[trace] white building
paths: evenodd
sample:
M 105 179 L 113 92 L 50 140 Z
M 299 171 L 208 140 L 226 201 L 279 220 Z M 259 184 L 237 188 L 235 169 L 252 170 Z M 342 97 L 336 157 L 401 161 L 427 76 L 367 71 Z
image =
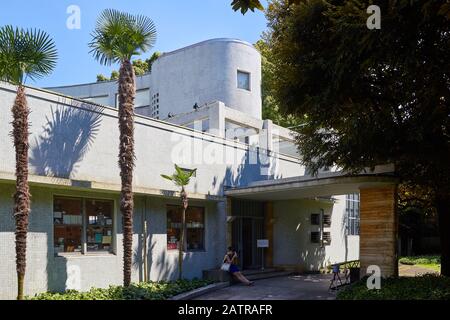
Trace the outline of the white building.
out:
M 152 73 L 137 78 L 136 117 L 135 121 L 136 161 L 134 184 L 135 197 L 133 281 L 141 281 L 145 272 L 151 280 L 171 279 L 176 278 L 180 212 L 177 189 L 159 175 L 172 173 L 174 162 L 187 169 L 197 168 L 197 173 L 188 189 L 191 208 L 188 214 L 188 248 L 184 255 L 184 275 L 189 278 L 202 276 L 202 271 L 219 267 L 227 246 L 232 245 L 238 249 L 242 269 L 259 268 L 263 257 L 256 244 L 258 239 L 269 239 L 269 248 L 264 253 L 265 266 L 302 272 L 316 271 L 330 264 L 360 259 L 363 266 L 377 262 L 385 275 L 394 274 L 395 245 L 359 247 L 359 191 L 384 189 L 383 197 L 394 201 L 389 192 L 395 184 L 384 167 L 357 177 L 349 177 L 340 172 L 323 172 L 317 177 L 308 177 L 293 143 L 292 132 L 261 118 L 261 57 L 249 43 L 230 39 L 216 39 L 203 42 L 165 54 L 154 63 Z M 31 127 L 30 146 L 30 180 L 32 199 L 27 257 L 26 294 L 71 289 L 86 290 L 93 286 L 102 287 L 122 282 L 122 231 L 120 212 L 118 208 L 120 181 L 117 154 L 118 137 L 116 99 L 117 85 L 114 81 L 48 89 L 27 88 Z M 10 112 L 1 112 L 0 121 L 0 298 L 14 298 L 16 285 L 14 254 L 14 222 L 12 215 L 15 163 L 13 146 L 10 136 Z M 3 82 L 0 86 L 0 105 L 7 109 L 13 104 L 16 88 Z M 394 215 L 388 215 L 381 229 L 381 236 L 390 240 L 393 236 L 388 227 L 395 224 Z M 147 248 L 148 268 L 144 271 L 143 256 L 144 241 Z M 369 233 L 367 241 L 381 238 L 379 233 Z M 376 197 L 367 197 L 367 204 L 378 203 Z M 148 234 L 144 240 L 144 225 L 148 224 Z

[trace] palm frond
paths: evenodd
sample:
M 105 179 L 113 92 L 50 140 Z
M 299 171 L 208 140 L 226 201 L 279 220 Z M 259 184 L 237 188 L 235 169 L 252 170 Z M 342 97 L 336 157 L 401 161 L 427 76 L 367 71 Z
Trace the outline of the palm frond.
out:
M 190 180 L 194 174 L 195 174 L 197 169 L 191 170 L 185 170 L 175 164 L 175 171 L 176 171 L 172 176 L 162 175 L 161 176 L 166 179 L 171 181 L 176 185 L 180 187 L 182 187 L 187 186 L 190 182 Z
M 41 30 L 33 29 L 28 30 L 16 28 L 9 25 L 0 28 L 0 79 L 8 81 L 17 84 L 23 83 L 25 75 L 32 79 L 40 78 L 51 73 L 56 66 L 57 56 L 57 52 L 55 44 L 48 34 Z
M 89 43 L 90 51 L 93 54 L 94 58 L 104 65 L 108 65 L 126 60 L 131 60 L 132 56 L 148 51 L 153 46 L 156 41 L 156 29 L 152 20 L 146 16 L 140 15 L 134 15 L 113 9 L 107 9 L 102 12 L 97 21 L 95 29 L 91 35 L 93 40 Z

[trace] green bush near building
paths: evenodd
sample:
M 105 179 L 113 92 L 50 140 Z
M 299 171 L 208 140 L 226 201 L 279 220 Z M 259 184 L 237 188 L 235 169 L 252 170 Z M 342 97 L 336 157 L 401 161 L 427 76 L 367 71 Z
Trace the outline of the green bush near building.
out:
M 366 281 L 366 277 L 339 292 L 337 296 L 339 300 L 450 300 L 450 277 L 446 277 L 432 274 L 427 274 L 417 277 L 403 277 L 382 279 L 381 284 L 381 289 L 367 289 Z
M 440 256 L 434 255 L 425 255 L 421 256 L 410 256 L 402 257 L 399 259 L 399 263 L 407 265 L 429 265 L 434 264 L 439 265 L 440 263 Z
M 180 280 L 172 282 L 150 282 L 134 284 L 127 288 L 120 286 L 111 286 L 105 289 L 93 288 L 86 292 L 79 292 L 74 290 L 70 290 L 63 293 L 46 293 L 38 294 L 33 297 L 26 297 L 30 300 L 164 300 L 179 294 L 193 290 L 207 285 L 212 283 L 211 281 L 194 279 L 195 280 Z

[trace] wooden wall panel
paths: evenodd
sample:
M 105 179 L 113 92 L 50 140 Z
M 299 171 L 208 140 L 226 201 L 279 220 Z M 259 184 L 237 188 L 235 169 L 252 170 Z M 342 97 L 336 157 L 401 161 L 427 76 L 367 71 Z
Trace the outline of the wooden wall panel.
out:
M 396 185 L 379 188 L 364 188 L 360 189 L 360 246 L 361 276 L 365 276 L 368 265 L 378 265 L 381 269 L 381 273 L 383 277 L 392 276 L 398 276 L 397 248 L 398 222 L 398 218 L 396 212 Z

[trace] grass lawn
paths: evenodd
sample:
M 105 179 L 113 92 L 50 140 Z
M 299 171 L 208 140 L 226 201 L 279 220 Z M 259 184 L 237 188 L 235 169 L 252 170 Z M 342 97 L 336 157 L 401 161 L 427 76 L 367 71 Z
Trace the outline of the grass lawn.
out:
M 86 292 L 80 292 L 72 290 L 62 293 L 45 293 L 39 294 L 33 297 L 26 297 L 30 300 L 165 300 L 173 296 L 205 286 L 212 283 L 211 281 L 201 280 L 193 279 L 195 280 L 181 280 L 170 282 L 151 282 L 132 284 L 129 288 L 125 288 L 122 286 L 111 286 L 105 289 L 93 288 Z

